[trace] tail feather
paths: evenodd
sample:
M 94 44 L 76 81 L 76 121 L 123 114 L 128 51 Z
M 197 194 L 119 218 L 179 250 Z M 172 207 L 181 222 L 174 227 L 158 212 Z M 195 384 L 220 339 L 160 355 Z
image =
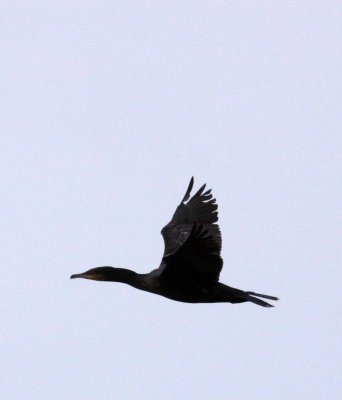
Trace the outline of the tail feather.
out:
M 273 296 L 265 295 L 252 292 L 249 291 L 244 293 L 247 295 L 246 300 L 254 303 L 261 306 L 266 307 L 274 307 L 274 306 L 258 298 L 259 297 L 268 299 L 273 300 L 278 300 L 278 298 Z
M 247 299 L 247 301 L 249 301 L 261 306 L 266 307 L 274 307 L 274 306 L 258 298 L 252 296 L 248 296 Z
M 268 299 L 273 300 L 278 300 L 278 298 L 273 296 L 268 295 L 260 294 L 253 292 L 250 291 L 246 292 L 246 294 L 259 297 Z

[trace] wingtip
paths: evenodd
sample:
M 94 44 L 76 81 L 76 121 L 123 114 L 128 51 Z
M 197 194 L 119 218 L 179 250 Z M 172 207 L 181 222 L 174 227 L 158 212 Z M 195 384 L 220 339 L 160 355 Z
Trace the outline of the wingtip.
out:
M 190 195 L 191 192 L 193 187 L 194 181 L 194 177 L 192 176 L 189 183 L 187 190 L 181 202 L 182 203 L 183 203 L 189 199 Z

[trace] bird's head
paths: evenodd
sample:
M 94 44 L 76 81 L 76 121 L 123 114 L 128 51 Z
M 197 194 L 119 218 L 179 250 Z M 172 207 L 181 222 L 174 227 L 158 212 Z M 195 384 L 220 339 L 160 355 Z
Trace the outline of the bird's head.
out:
M 130 283 L 134 279 L 137 274 L 130 270 L 122 268 L 116 268 L 108 266 L 101 267 L 93 268 L 83 273 L 71 275 L 70 279 L 81 278 L 100 281 L 110 281 L 117 282 Z
M 109 278 L 111 278 L 113 274 L 113 270 L 115 270 L 115 268 L 107 266 L 105 266 L 101 267 L 93 268 L 85 272 L 71 275 L 70 279 L 80 278 L 94 280 L 103 281 L 107 281 L 112 279 Z

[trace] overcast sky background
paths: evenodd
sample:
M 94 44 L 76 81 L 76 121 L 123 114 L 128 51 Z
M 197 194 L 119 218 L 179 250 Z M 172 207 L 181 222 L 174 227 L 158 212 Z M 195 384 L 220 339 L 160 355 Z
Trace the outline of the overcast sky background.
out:
M 141 1 L 85 2 L 3 1 L 0 6 L 1 64 L 0 190 L 1 252 L 0 308 L 1 312 L 0 397 L 7 400 L 28 399 L 72 400 L 115 399 L 141 400 L 236 399 L 342 399 L 341 380 L 341 206 L 342 134 L 341 130 L 342 6 L 340 1 L 304 1 Z M 280 296 L 277 306 L 270 310 L 251 304 L 184 305 L 119 284 L 69 279 L 69 275 L 102 265 L 129 267 L 143 273 L 158 266 L 164 249 L 160 229 L 168 222 L 194 174 L 196 188 L 206 181 L 218 200 L 225 266 L 221 275 L 222 281 L 238 288 Z

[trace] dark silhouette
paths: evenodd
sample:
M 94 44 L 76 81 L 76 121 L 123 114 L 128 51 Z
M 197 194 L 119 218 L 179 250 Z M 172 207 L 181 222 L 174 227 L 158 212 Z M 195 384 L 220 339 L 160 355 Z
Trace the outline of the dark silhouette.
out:
M 138 289 L 161 295 L 173 300 L 191 303 L 204 303 L 225 302 L 236 303 L 251 302 L 266 307 L 273 306 L 257 297 L 273 300 L 277 300 L 276 297 L 236 289 L 219 282 L 219 277 L 223 264 L 220 254 L 221 250 L 221 235 L 219 227 L 216 223 L 218 218 L 216 199 L 212 197 L 211 190 L 204 191 L 206 185 L 202 186 L 193 197 L 189 198 L 194 181 L 192 177 L 184 197 L 174 214 L 171 220 L 161 231 L 165 245 L 164 253 L 160 267 L 146 274 L 139 274 L 131 270 L 106 266 L 91 269 L 83 273 L 72 275 L 71 278 L 82 278 L 103 281 L 110 281 L 126 283 Z

